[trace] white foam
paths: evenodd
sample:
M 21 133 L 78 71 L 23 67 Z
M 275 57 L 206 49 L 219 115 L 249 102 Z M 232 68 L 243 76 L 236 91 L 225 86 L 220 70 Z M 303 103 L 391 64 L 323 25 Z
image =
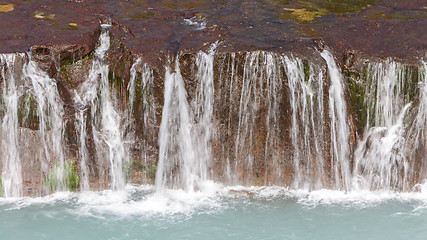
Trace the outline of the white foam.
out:
M 230 195 L 231 196 L 248 196 L 270 200 L 275 199 L 295 199 L 300 204 L 309 206 L 326 205 L 340 204 L 354 206 L 370 206 L 393 200 L 395 201 L 406 202 L 417 201 L 421 202 L 421 206 L 427 206 L 427 183 L 418 184 L 415 192 L 403 192 L 381 191 L 351 191 L 347 192 L 343 191 L 326 189 L 322 189 L 314 191 L 302 190 L 292 190 L 287 188 L 275 186 L 269 187 L 251 187 L 235 186 L 226 188 Z
M 78 194 L 74 193 L 66 191 L 67 192 L 57 192 L 51 195 L 46 196 L 42 197 L 34 197 L 36 198 L 31 197 L 9 198 L 0 198 L 0 206 L 3 205 L 10 205 L 12 206 L 8 206 L 7 210 L 16 210 L 35 205 L 52 205 L 60 201 L 68 201 L 70 200 Z
M 391 201 L 415 204 L 413 212 L 418 213 L 427 210 L 427 183 L 417 185 L 416 192 L 405 192 L 401 193 L 386 191 L 355 191 L 347 192 L 335 190 L 323 189 L 314 191 L 300 190 L 291 190 L 287 188 L 278 186 L 262 187 L 250 186 L 252 187 L 236 186 L 225 187 L 208 180 L 201 186 L 200 191 L 186 191 L 179 189 L 167 189 L 162 192 L 155 192 L 155 187 L 151 185 L 133 186 L 127 185 L 125 189 L 120 191 L 109 190 L 94 192 L 89 191 L 80 193 L 60 192 L 44 197 L 32 198 L 0 198 L 0 206 L 5 205 L 7 210 L 18 210 L 26 207 L 44 205 L 52 205 L 60 203 L 67 203 L 68 213 L 83 217 L 92 217 L 106 219 L 112 215 L 117 219 L 134 216 L 149 217 L 157 216 L 175 219 L 175 217 L 188 217 L 194 214 L 204 213 L 209 214 L 215 213 L 233 206 L 228 204 L 233 199 L 238 201 L 242 200 L 243 204 L 247 203 L 245 199 L 264 200 L 270 201 L 281 200 L 290 200 L 302 205 L 310 207 L 325 205 L 341 205 L 351 207 L 370 207 Z
M 146 216 L 157 215 L 172 215 L 178 213 L 191 214 L 197 210 L 209 211 L 221 207 L 220 194 L 222 188 L 218 185 L 211 182 L 207 182 L 202 186 L 201 191 L 195 191 L 187 192 L 183 190 L 178 190 L 168 189 L 162 192 L 154 192 L 154 187 L 148 185 L 137 187 L 131 186 L 127 186 L 124 191 L 113 191 L 89 192 L 80 194 L 78 202 L 78 209 L 77 213 L 80 215 L 100 217 L 103 218 L 107 214 L 112 214 L 120 217 L 124 217 L 138 215 Z M 142 194 L 142 199 L 138 200 L 133 200 L 132 193 L 138 193 Z

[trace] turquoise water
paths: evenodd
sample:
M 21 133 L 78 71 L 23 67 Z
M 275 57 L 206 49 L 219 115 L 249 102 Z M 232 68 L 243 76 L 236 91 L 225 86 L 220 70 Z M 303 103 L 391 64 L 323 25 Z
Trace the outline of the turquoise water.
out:
M 281 188 L 244 188 L 240 187 L 232 188 L 215 187 L 199 193 L 187 193 L 177 190 L 170 190 L 161 195 L 153 193 L 153 188 L 149 186 L 137 187 L 128 186 L 124 192 L 113 192 L 109 191 L 80 193 L 70 193 L 64 192 L 41 198 L 0 199 L 0 239 L 389 239 L 427 239 L 427 197 L 421 193 L 396 194 L 364 192 L 346 194 L 342 192 L 325 190 L 315 192 L 291 191 Z

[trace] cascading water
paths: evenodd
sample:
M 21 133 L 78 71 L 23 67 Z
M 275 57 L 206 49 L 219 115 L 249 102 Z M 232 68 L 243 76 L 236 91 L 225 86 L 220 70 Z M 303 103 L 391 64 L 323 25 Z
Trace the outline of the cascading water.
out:
M 148 182 L 149 178 L 152 178 L 155 173 L 155 169 L 152 163 L 153 159 L 157 160 L 157 156 L 154 157 L 156 150 L 153 146 L 156 146 L 155 140 L 158 133 L 158 130 L 156 114 L 156 101 L 153 95 L 154 81 L 154 75 L 153 71 L 145 62 L 144 64 L 139 56 L 134 62 L 130 70 L 130 80 L 128 85 L 129 101 L 129 110 L 128 125 L 131 130 L 127 135 L 125 141 L 129 142 L 137 149 L 142 149 L 140 154 L 143 170 L 143 181 Z
M 292 182 L 294 188 L 318 189 L 323 186 L 322 180 L 324 164 L 324 132 L 323 81 L 322 72 L 318 70 L 312 65 L 297 58 L 280 55 L 267 52 L 253 52 L 243 54 L 243 64 L 234 53 L 225 58 L 224 66 L 225 72 L 221 72 L 219 78 L 220 84 L 218 101 L 226 104 L 220 107 L 228 110 L 228 121 L 226 121 L 226 136 L 222 136 L 223 141 L 227 141 L 231 136 L 234 140 L 234 146 L 230 155 L 227 151 L 223 150 L 227 163 L 223 173 L 232 184 L 241 183 L 254 178 L 261 179 L 264 185 L 282 182 L 292 166 L 284 166 L 283 161 L 292 154 L 294 175 Z M 288 132 L 285 116 L 290 111 L 292 112 L 291 127 Z M 258 149 L 260 145 L 264 145 L 262 155 Z M 287 146 L 284 142 L 291 140 L 292 146 Z
M 329 78 L 331 83 L 329 90 L 329 115 L 331 127 L 331 171 L 332 169 L 331 179 L 335 188 L 345 190 L 350 190 L 351 186 L 350 152 L 350 132 L 348 123 L 346 102 L 344 96 L 344 92 L 343 77 L 332 55 L 329 51 L 325 50 L 320 54 L 325 60 L 327 64 Z
M 184 174 L 194 174 L 191 172 L 185 172 L 188 163 L 194 163 L 196 159 L 191 134 L 192 121 L 190 123 L 190 111 L 187 100 L 187 96 L 182 77 L 180 73 L 179 63 L 178 58 L 175 63 L 175 69 L 173 73 L 170 68 L 166 67 L 164 98 L 164 104 L 162 114 L 162 122 L 160 128 L 159 139 L 160 153 L 156 177 L 156 187 L 158 192 L 162 191 L 168 184 L 176 184 L 189 190 L 193 190 L 195 178 L 194 175 L 187 176 Z
M 197 95 L 195 101 L 193 101 L 192 106 L 194 110 L 194 117 L 197 123 L 197 128 L 193 129 L 193 134 L 195 137 L 195 143 L 197 143 L 196 149 L 198 161 L 195 170 L 200 177 L 200 181 L 206 181 L 208 178 L 208 174 L 207 170 L 209 166 L 209 162 L 211 158 L 211 142 L 212 128 L 213 106 L 214 84 L 214 80 L 213 78 L 214 74 L 213 70 L 214 50 L 214 46 L 210 52 L 210 53 L 199 52 L 196 59 L 197 70 L 196 79 L 199 83 L 196 92 Z M 194 171 L 193 169 L 189 169 L 190 171 Z
M 413 162 L 418 161 L 415 159 L 409 160 L 404 148 L 417 150 L 412 139 L 415 137 L 417 142 L 425 142 L 424 135 L 422 132 L 425 127 L 425 113 L 424 104 L 425 100 L 424 89 L 425 80 L 421 84 L 421 88 L 417 113 L 411 131 L 409 128 L 411 120 L 408 117 L 409 110 L 413 108 L 413 101 L 416 99 L 411 99 L 410 95 L 417 91 L 411 80 L 412 76 L 405 74 L 409 69 L 398 63 L 389 60 L 381 63 L 369 64 L 367 72 L 367 84 L 365 105 L 367 106 L 367 119 L 366 132 L 363 139 L 359 144 L 355 152 L 354 185 L 355 190 L 363 189 L 372 190 L 410 190 L 410 180 L 413 173 L 421 170 L 413 169 Z
M 263 78 L 261 77 L 262 73 L 262 65 L 260 68 L 260 52 L 255 52 L 246 55 L 244 67 L 240 98 L 239 107 L 239 119 L 235 144 L 235 153 L 236 165 L 244 165 L 248 174 L 247 178 L 251 177 L 254 156 L 252 155 L 251 150 L 253 148 L 255 125 L 256 117 L 255 119 L 256 111 L 261 107 L 259 101 L 260 99 L 261 91 L 256 91 L 262 89 L 262 82 Z M 238 160 L 240 155 L 246 155 L 245 163 Z M 250 152 L 244 152 L 248 150 Z
M 42 171 L 47 174 L 49 188 L 52 190 L 63 190 L 67 189 L 66 182 L 64 181 L 66 177 L 64 161 L 63 137 L 64 123 L 63 117 L 64 113 L 63 108 L 63 103 L 59 95 L 58 89 L 55 80 L 51 79 L 47 74 L 38 68 L 36 62 L 31 60 L 31 55 L 29 54 L 29 59 L 23 68 L 23 78 L 27 80 L 31 83 L 30 89 L 27 93 L 32 95 L 37 103 L 37 115 L 39 123 L 39 132 L 42 143 L 42 148 L 44 151 L 40 152 L 41 165 Z
M 319 189 L 323 186 L 322 179 L 324 175 L 324 160 L 323 156 L 324 144 L 324 126 L 323 89 L 323 77 L 321 73 L 315 74 L 314 70 L 312 65 L 306 65 L 299 59 L 295 58 L 283 57 L 283 61 L 290 91 L 292 114 L 292 144 L 294 149 L 293 154 L 295 172 L 293 186 L 296 190 L 302 188 L 311 190 L 315 189 Z M 309 68 L 309 71 L 304 71 L 304 67 Z
M 142 64 L 142 59 L 140 58 L 138 58 L 133 64 L 130 70 L 130 79 L 128 87 L 129 97 L 129 101 L 130 111 L 131 113 L 134 107 L 134 106 L 136 91 L 136 78 L 137 74 L 136 67 Z M 145 88 L 147 80 L 145 79 L 147 78 L 143 78 L 144 83 L 143 84 L 143 89 Z
M 427 63 L 424 61 L 422 61 L 422 67 L 419 71 L 420 87 L 420 92 L 419 103 L 417 109 L 417 114 L 408 135 L 413 137 L 407 137 L 407 142 L 406 147 L 410 148 L 415 150 L 409 158 L 412 163 L 412 172 L 407 173 L 409 176 L 414 171 L 419 171 L 419 177 L 424 184 L 423 188 L 425 193 L 427 190 L 427 172 L 426 165 L 427 157 L 426 159 L 427 153 L 427 93 Z M 417 150 L 422 153 L 417 155 Z
M 0 148 L 2 153 L 0 157 L 3 163 L 3 168 L 1 178 L 2 188 L 4 192 L 4 197 L 20 197 L 22 194 L 22 180 L 21 163 L 19 155 L 19 147 L 18 140 L 19 136 L 18 113 L 18 106 L 19 94 L 17 88 L 14 74 L 15 68 L 14 64 L 16 60 L 14 54 L 5 54 L 0 56 L 1 71 L 0 76 L 3 81 L 3 91 L 1 100 L 4 107 L 4 117 L 0 113 L 1 125 Z
M 160 150 L 156 176 L 156 188 L 158 192 L 162 192 L 166 187 L 181 187 L 190 192 L 200 190 L 202 190 L 202 183 L 207 180 L 207 170 L 210 158 L 210 149 L 211 127 L 213 103 L 213 53 L 208 54 L 200 52 L 197 57 L 196 63 L 198 70 L 196 77 L 198 84 L 195 101 L 190 105 L 187 100 L 187 93 L 185 89 L 184 82 L 180 72 L 179 60 L 175 60 L 175 68 L 173 72 L 170 67 L 166 67 L 164 98 L 164 104 L 162 114 L 162 120 L 159 135 L 159 142 Z
M 89 75 L 89 79 L 82 85 L 76 98 L 76 103 L 85 106 L 90 106 L 92 123 L 93 136 L 98 156 L 98 159 L 108 159 L 110 166 L 109 170 L 110 178 L 110 188 L 113 190 L 120 190 L 124 188 L 125 184 L 125 180 L 123 172 L 123 163 L 127 160 L 125 148 L 122 138 L 122 131 L 120 127 L 121 121 L 119 114 L 115 110 L 108 79 L 109 67 L 105 60 L 105 53 L 110 48 L 109 25 L 103 24 L 100 36 L 99 45 L 95 51 L 95 55 Z M 83 117 L 84 106 L 77 115 L 78 122 L 77 125 L 80 126 L 80 153 L 83 182 L 82 189 L 88 188 L 86 157 L 84 141 L 85 130 L 82 129 L 85 123 Z
M 89 172 L 87 164 L 88 157 L 88 153 L 86 145 L 86 139 L 87 133 L 86 128 L 87 124 L 85 116 L 85 109 L 81 109 L 75 114 L 76 120 L 76 124 L 78 132 L 79 140 L 79 155 L 81 172 L 80 177 L 81 180 L 80 185 L 81 191 L 87 191 L 90 189 L 89 178 Z
M 34 162 L 40 166 L 40 174 L 45 177 L 38 181 L 46 182 L 47 191 L 63 190 L 67 188 L 65 168 L 64 164 L 63 133 L 64 126 L 63 122 L 63 104 L 58 92 L 56 82 L 52 79 L 44 72 L 38 68 L 37 64 L 31 59 L 31 54 L 10 54 L 1 56 L 2 65 L 3 91 L 2 97 L 5 105 L 5 115 L 2 120 L 2 151 L 5 157 L 2 157 L 3 164 L 3 181 L 5 197 L 16 197 L 22 195 L 22 184 L 23 180 L 21 162 L 20 158 L 22 154 L 28 154 L 27 147 L 19 148 L 22 139 L 30 140 L 31 138 L 36 139 L 41 142 L 41 146 L 33 150 L 32 155 Z M 21 125 L 28 125 L 37 130 L 37 133 L 30 132 L 33 130 L 19 131 Z
M 207 53 L 199 52 L 194 58 L 192 74 L 182 74 L 178 60 L 166 68 L 162 117 L 158 138 L 159 150 L 156 178 L 156 190 L 161 192 L 166 188 L 182 188 L 189 192 L 201 190 L 206 179 L 215 179 L 217 174 L 226 177 L 220 181 L 233 184 L 282 184 L 282 178 L 291 176 L 288 182 L 295 189 L 315 190 L 327 187 L 343 190 L 411 190 L 414 185 L 423 181 L 427 173 L 423 168 L 427 143 L 425 130 L 426 116 L 425 63 L 421 68 L 408 67 L 390 60 L 369 64 L 360 84 L 364 85 L 366 119 L 364 133 L 354 145 L 354 153 L 350 148 L 350 126 L 344 92 L 344 78 L 330 53 L 324 50 L 321 55 L 326 62 L 329 81 L 325 81 L 321 67 L 294 57 L 260 51 L 226 56 L 224 68 L 227 73 L 214 74 L 214 51 Z M 130 77 L 127 89 L 129 102 L 122 106 L 108 80 L 110 72 L 105 56 L 110 44 L 108 26 L 104 24 L 87 79 L 75 89 L 75 127 L 81 191 L 89 191 L 94 169 L 88 164 L 96 164 L 100 169 L 108 173 L 110 188 L 114 190 L 125 189 L 125 171 L 140 159 L 142 172 L 154 174 L 157 154 L 156 144 L 157 126 L 154 70 L 137 57 L 130 69 Z M 2 98 L 1 125 L 2 157 L 2 185 L 5 197 L 23 196 L 23 178 L 21 162 L 24 150 L 18 146 L 28 138 L 20 136 L 24 133 L 41 142 L 34 155 L 40 163 L 40 183 L 47 183 L 52 191 L 68 189 L 66 156 L 70 155 L 64 140 L 66 130 L 64 106 L 55 80 L 39 69 L 29 55 L 22 54 L 22 65 L 16 64 L 18 55 L 1 55 Z M 195 91 L 189 94 L 186 89 L 184 76 L 193 76 L 187 88 Z M 31 125 L 25 122 L 31 111 L 35 111 Z M 417 78 L 409 74 L 420 73 Z M 217 75 L 218 85 L 213 84 Z
M 282 100 L 282 93 L 283 83 L 281 76 L 280 56 L 267 52 L 258 51 L 244 54 L 242 63 L 233 53 L 226 60 L 226 72 L 220 74 L 220 87 L 218 97 L 218 102 L 224 102 L 223 108 L 227 109 L 226 135 L 220 137 L 227 141 L 232 141 L 232 148 L 223 147 L 227 163 L 225 167 L 225 175 L 230 183 L 235 184 L 248 181 L 253 178 L 260 178 L 263 184 L 270 184 L 277 175 L 280 179 L 282 172 L 279 162 L 282 157 L 282 151 L 279 146 L 281 142 L 279 139 L 281 134 L 280 107 Z M 263 151 L 253 151 L 262 145 Z M 254 166 L 254 162 L 259 162 L 258 166 Z M 266 129 L 265 133 L 260 129 Z M 258 169 L 261 165 L 264 169 Z

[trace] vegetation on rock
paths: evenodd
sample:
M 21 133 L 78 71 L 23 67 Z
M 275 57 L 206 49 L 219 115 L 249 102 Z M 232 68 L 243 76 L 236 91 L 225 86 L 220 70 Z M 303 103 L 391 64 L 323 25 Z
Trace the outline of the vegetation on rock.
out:
M 4 190 L 2 182 L 2 177 L 0 174 L 0 197 L 3 197 L 4 195 Z
M 66 189 L 72 191 L 78 190 L 80 179 L 77 174 L 74 163 L 71 159 L 67 159 L 64 163 L 63 170 L 57 163 L 53 166 L 51 170 L 45 178 L 45 185 L 51 190 Z
M 15 4 L 2 4 L 4 5 L 0 5 L 0 13 L 7 12 L 15 10 L 14 9 Z

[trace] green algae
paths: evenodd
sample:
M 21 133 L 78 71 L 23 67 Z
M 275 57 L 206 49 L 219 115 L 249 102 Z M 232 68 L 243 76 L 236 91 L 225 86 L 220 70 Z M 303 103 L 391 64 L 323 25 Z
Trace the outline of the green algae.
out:
M 4 195 L 4 190 L 2 181 L 2 177 L 0 174 L 0 197 L 3 197 Z
M 318 17 L 331 14 L 340 15 L 355 13 L 359 12 L 365 8 L 376 4 L 376 0 L 357 0 L 353 1 L 339 0 L 330 1 L 326 0 L 318 0 L 304 1 L 300 0 L 295 3 L 290 4 L 283 8 L 283 11 L 279 12 L 278 17 L 284 20 L 293 20 L 299 23 L 303 23 L 303 24 L 311 22 L 316 21 Z
M 70 158 L 64 162 L 63 168 L 56 162 L 49 173 L 45 176 L 45 180 L 44 185 L 48 187 L 52 191 L 58 190 L 62 190 L 65 188 L 66 190 L 75 191 L 78 189 L 80 182 L 80 178 L 78 177 L 74 163 Z M 63 176 L 61 178 L 61 172 Z

